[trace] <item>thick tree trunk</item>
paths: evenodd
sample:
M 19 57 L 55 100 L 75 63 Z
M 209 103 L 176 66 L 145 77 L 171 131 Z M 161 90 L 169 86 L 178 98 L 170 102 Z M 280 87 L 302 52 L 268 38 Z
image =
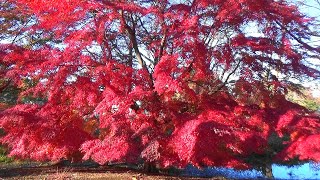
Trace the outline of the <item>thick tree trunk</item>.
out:
M 159 173 L 159 171 L 157 167 L 152 163 L 148 162 L 145 162 L 143 168 L 144 172 L 151 173 Z
M 274 179 L 274 177 L 272 171 L 272 165 L 270 164 L 266 164 L 264 168 L 263 166 L 262 172 L 263 171 L 264 176 L 265 174 L 265 178 L 270 179 Z

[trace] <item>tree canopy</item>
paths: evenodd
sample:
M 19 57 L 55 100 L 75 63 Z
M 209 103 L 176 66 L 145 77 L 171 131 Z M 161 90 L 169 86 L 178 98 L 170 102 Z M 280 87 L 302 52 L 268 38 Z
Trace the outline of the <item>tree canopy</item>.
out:
M 6 87 L 4 81 L 19 89 L 19 94 L 15 105 L 2 111 L 0 115 L 0 125 L 6 133 L 0 142 L 8 145 L 12 156 L 38 160 L 91 159 L 101 164 L 112 162 L 140 163 L 145 162 L 161 167 L 185 167 L 188 163 L 199 167 L 210 166 L 220 166 L 238 168 L 267 168 L 274 162 L 286 163 L 309 160 L 320 161 L 320 117 L 299 105 L 285 99 L 286 92 L 295 87 L 289 78 L 320 78 L 319 70 L 307 64 L 306 59 L 319 57 L 320 47 L 307 42 L 318 34 L 311 28 L 314 21 L 300 12 L 296 6 L 285 1 L 267 0 L 189 0 L 182 1 L 164 0 L 85 0 L 7 0 L 1 2 L 0 53 L 1 77 L 0 86 Z

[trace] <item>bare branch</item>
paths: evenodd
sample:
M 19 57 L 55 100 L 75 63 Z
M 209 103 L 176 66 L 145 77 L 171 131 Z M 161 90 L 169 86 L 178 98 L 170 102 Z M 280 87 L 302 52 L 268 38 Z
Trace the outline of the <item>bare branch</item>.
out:
M 312 51 L 319 53 L 320 53 L 320 49 L 319 47 L 315 48 L 317 47 L 313 47 L 303 41 L 296 36 L 291 32 L 284 26 L 280 23 L 281 22 L 276 21 L 276 25 L 277 23 L 281 28 L 282 29 L 286 31 L 289 35 L 304 47 L 309 50 Z
M 219 91 L 227 85 L 230 77 L 231 77 L 231 74 L 232 76 L 239 67 L 241 62 L 240 60 L 239 60 L 235 68 L 230 72 L 225 80 L 213 93 L 213 94 Z

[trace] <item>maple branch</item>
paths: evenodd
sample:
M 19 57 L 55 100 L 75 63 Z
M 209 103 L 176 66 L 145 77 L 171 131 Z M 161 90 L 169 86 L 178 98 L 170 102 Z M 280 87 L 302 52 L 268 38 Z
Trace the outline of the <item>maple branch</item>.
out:
M 160 60 L 163 55 L 163 53 L 167 39 L 167 30 L 166 28 L 162 39 L 161 40 L 159 53 L 158 57 L 155 58 L 154 65 L 156 65 Z
M 120 10 L 121 20 L 123 21 L 125 30 L 127 34 L 128 35 L 131 42 L 136 55 L 137 60 L 140 65 L 148 71 L 146 72 L 148 72 L 152 87 L 154 87 L 154 80 L 151 72 L 149 72 L 148 68 L 146 66 L 142 57 L 142 55 L 140 51 L 139 50 L 137 41 L 135 31 L 135 27 L 132 15 L 131 17 L 133 25 L 133 28 L 130 27 L 126 22 L 124 16 L 123 10 Z
M 117 56 L 121 58 L 122 60 L 125 56 L 125 55 L 121 50 L 116 43 L 112 43 L 111 45 L 113 49 Z
M 131 68 L 133 64 L 133 53 L 132 48 L 133 50 L 131 43 L 129 43 L 128 46 L 129 53 L 128 54 L 129 58 L 128 56 L 129 60 L 128 64 Z
M 232 74 L 234 74 L 237 69 L 239 68 L 241 61 L 239 60 L 235 68 L 230 72 L 225 80 L 213 93 L 214 95 L 216 93 L 226 86 L 227 83 L 228 85 L 228 81 Z
M 88 52 L 91 57 L 96 61 L 98 61 L 98 58 L 95 56 L 99 56 L 97 54 L 92 52 L 86 47 L 85 48 L 86 52 Z
M 146 59 L 152 63 L 154 63 L 154 62 L 151 58 L 147 57 L 148 56 L 142 53 L 141 54 L 144 58 L 145 59 Z
M 28 21 L 24 23 L 20 29 L 15 35 L 11 43 L 12 44 L 14 44 L 17 40 L 18 37 L 23 34 L 23 29 L 27 27 L 28 24 L 31 20 L 31 18 L 27 20 Z
M 315 6 L 316 5 L 310 5 L 306 3 L 302 2 L 301 2 L 303 6 L 310 7 L 308 8 L 313 8 L 319 10 L 320 10 L 320 8 Z M 315 0 L 315 2 L 319 5 L 320 5 L 320 1 L 319 0 Z
M 141 26 L 146 32 L 147 33 L 149 34 L 149 32 L 144 25 L 140 17 L 139 16 L 138 21 L 139 21 Z
M 301 44 L 307 49 L 311 51 L 316 51 L 314 52 L 320 53 L 320 48 L 316 48 L 309 45 L 297 37 L 284 26 L 279 22 L 277 21 L 275 21 L 277 25 L 279 25 L 281 28 L 282 29 L 284 30 L 293 38 L 299 43 Z
M 143 67 L 145 67 L 145 64 L 141 54 L 139 50 L 137 41 L 135 31 L 135 29 L 130 27 L 126 22 L 124 16 L 123 10 L 120 10 L 121 18 L 124 24 L 124 27 L 127 35 L 128 35 L 131 42 L 136 55 L 137 60 L 139 64 Z

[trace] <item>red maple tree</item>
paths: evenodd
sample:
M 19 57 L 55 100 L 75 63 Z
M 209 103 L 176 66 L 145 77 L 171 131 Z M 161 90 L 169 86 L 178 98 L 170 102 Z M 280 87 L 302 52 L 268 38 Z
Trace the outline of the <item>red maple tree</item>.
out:
M 293 159 L 320 161 L 320 120 L 318 115 L 313 114 L 302 107 L 286 100 L 285 95 L 291 84 L 285 77 L 292 76 L 298 77 L 319 78 L 320 71 L 304 64 L 304 59 L 319 53 L 319 48 L 308 44 L 305 40 L 311 37 L 309 25 L 313 21 L 299 12 L 297 7 L 284 1 L 266 0 L 198 0 L 181 2 L 161 0 L 154 1 L 106 0 L 90 0 L 86 1 L 72 0 L 6 0 L 10 8 L 4 8 L 3 14 L 10 13 L 15 9 L 17 14 L 21 15 L 26 23 L 13 23 L 9 27 L 19 27 L 19 33 L 7 37 L 7 41 L 0 46 L 0 54 L 2 70 L 0 74 L 22 90 L 16 105 L 0 113 L 0 126 L 7 132 L 1 139 L 1 143 L 7 144 L 11 151 L 10 155 L 22 158 L 55 161 L 74 158 L 91 159 L 101 164 L 112 162 L 138 163 L 142 161 L 160 167 L 185 167 L 188 163 L 199 167 L 210 166 L 220 166 L 238 168 L 262 168 L 267 175 L 273 162 L 288 162 Z

